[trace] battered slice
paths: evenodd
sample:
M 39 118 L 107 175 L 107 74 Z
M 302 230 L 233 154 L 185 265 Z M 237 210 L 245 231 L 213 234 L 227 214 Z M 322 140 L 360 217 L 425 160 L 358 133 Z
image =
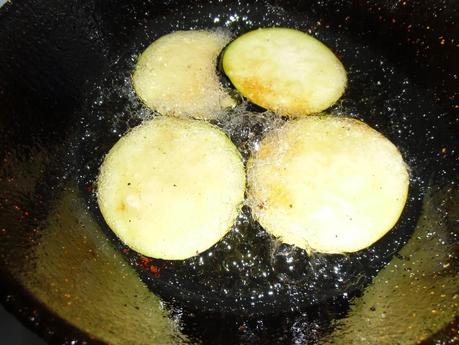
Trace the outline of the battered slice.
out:
M 205 122 L 195 120 L 170 117 L 158 117 L 135 128 L 129 132 L 116 143 L 106 156 L 101 166 L 98 181 L 97 199 L 102 215 L 113 232 L 127 245 L 138 252 L 149 257 L 174 260 L 188 258 L 204 251 L 220 240 L 230 229 L 237 216 L 244 198 L 245 186 L 245 171 L 239 152 L 226 135 L 217 128 Z
M 392 228 L 399 218 L 406 202 L 409 184 L 409 173 L 400 152 L 387 138 L 361 121 L 350 118 L 330 116 L 311 116 L 291 121 L 282 127 L 269 133 L 261 142 L 259 150 L 252 155 L 248 162 L 248 181 L 249 201 L 255 217 L 265 229 L 285 243 L 292 244 L 304 249 L 327 253 L 354 252 L 365 248 L 376 242 Z
M 223 70 L 240 93 L 253 103 L 282 115 L 295 117 L 319 112 L 329 107 L 339 99 L 345 90 L 347 78 L 345 69 L 333 52 L 317 39 L 301 31 L 285 28 L 262 28 L 247 33 L 239 37 L 228 45 L 224 52 L 222 62 Z
M 216 60 L 222 49 L 230 40 L 230 36 L 225 32 L 191 30 L 174 32 L 161 37 L 150 45 L 139 57 L 132 79 L 133 84 L 136 94 L 150 108 L 164 115 L 188 116 L 200 119 L 214 119 L 224 108 L 234 105 L 235 101 L 223 90 L 216 73 Z

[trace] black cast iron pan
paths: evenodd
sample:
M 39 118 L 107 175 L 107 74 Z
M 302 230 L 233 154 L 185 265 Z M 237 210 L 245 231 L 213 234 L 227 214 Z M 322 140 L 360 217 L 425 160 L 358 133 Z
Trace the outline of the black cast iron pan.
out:
M 152 291 L 162 297 L 174 316 L 181 319 L 184 331 L 199 339 L 212 343 L 263 342 L 290 343 L 299 315 L 304 325 L 313 320 L 325 330 L 332 320 L 346 315 L 351 298 L 360 296 L 373 278 L 398 252 L 412 235 L 421 212 L 421 205 L 433 177 L 446 181 L 452 180 L 455 172 L 457 76 L 457 48 L 454 44 L 456 9 L 454 4 L 403 3 L 391 4 L 363 4 L 355 2 L 243 2 L 219 1 L 214 3 L 144 2 L 134 4 L 97 2 L 41 3 L 31 1 L 24 4 L 9 4 L 0 16 L 0 68 L 2 141 L 5 159 L 11 159 L 11 155 L 28 158 L 36 148 L 54 148 L 43 169 L 45 173 L 31 194 L 33 198 L 21 200 L 29 210 L 41 210 L 28 226 L 36 229 L 68 180 L 75 181 L 87 207 L 112 243 Z M 317 254 L 310 257 L 303 251 L 276 242 L 251 218 L 248 208 L 244 207 L 235 227 L 223 240 L 201 255 L 184 261 L 167 261 L 145 258 L 123 246 L 107 228 L 97 208 L 94 197 L 95 179 L 104 155 L 122 134 L 145 119 L 154 116 L 135 98 L 129 79 L 137 56 L 154 39 L 174 30 L 225 28 L 236 36 L 254 28 L 266 26 L 287 26 L 310 32 L 331 47 L 344 63 L 348 72 L 349 86 L 343 98 L 328 111 L 338 116 L 348 115 L 360 118 L 386 135 L 400 148 L 411 169 L 410 197 L 401 219 L 393 231 L 369 249 L 347 256 Z M 245 102 L 233 115 L 233 120 L 215 123 L 227 132 L 246 158 L 252 143 L 247 137 L 260 137 L 268 130 L 269 116 Z M 9 231 L 12 220 L 10 212 L 2 212 Z M 426 16 L 429 8 L 442 13 L 441 20 L 434 16 Z M 9 264 L 11 253 L 0 256 Z M 308 341 L 318 341 L 318 330 Z M 241 327 L 252 329 L 246 335 Z M 24 265 L 28 260 L 21 260 L 16 265 Z

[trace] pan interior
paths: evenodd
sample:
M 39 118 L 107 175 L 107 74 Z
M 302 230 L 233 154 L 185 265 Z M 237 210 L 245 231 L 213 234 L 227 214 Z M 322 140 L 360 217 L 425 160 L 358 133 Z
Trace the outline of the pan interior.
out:
M 80 169 L 79 179 L 82 190 L 91 192 L 86 193 L 89 204 L 107 233 L 152 290 L 168 300 L 198 311 L 258 313 L 275 313 L 288 310 L 297 311 L 332 300 L 346 301 L 360 292 L 408 239 L 416 222 L 423 191 L 425 153 L 415 147 L 417 131 L 414 120 L 433 108 L 425 100 L 420 90 L 394 62 L 385 57 L 382 50 L 348 31 L 313 15 L 299 15 L 271 5 L 240 5 L 234 6 L 209 4 L 175 12 L 147 22 L 140 28 L 123 54 L 115 59 L 105 75 L 90 87 L 83 112 L 82 131 L 74 144 L 78 148 Z M 94 185 L 102 158 L 118 138 L 129 129 L 147 119 L 157 116 L 140 103 L 133 91 L 130 78 L 137 57 L 149 43 L 166 33 L 183 29 L 205 29 L 228 30 L 235 37 L 255 27 L 285 26 L 298 29 L 314 35 L 330 47 L 342 61 L 348 72 L 349 84 L 345 94 L 328 112 L 337 116 L 347 115 L 361 119 L 384 134 L 398 146 L 411 169 L 411 183 L 409 199 L 402 216 L 396 227 L 372 247 L 354 254 L 344 255 L 308 254 L 303 250 L 278 242 L 265 232 L 251 216 L 248 206 L 243 208 L 232 231 L 221 241 L 202 254 L 183 261 L 168 261 L 142 257 L 125 246 L 116 239 L 104 223 L 97 208 L 94 195 Z M 243 101 L 214 123 L 227 133 L 240 150 L 245 160 L 266 132 L 281 125 L 285 120 Z M 222 82 L 227 82 L 221 74 Z

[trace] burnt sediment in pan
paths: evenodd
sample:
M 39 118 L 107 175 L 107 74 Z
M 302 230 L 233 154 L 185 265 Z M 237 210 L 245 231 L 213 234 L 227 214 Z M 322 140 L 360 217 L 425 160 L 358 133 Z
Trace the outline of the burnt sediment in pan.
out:
M 416 223 L 426 177 L 424 153 L 412 145 L 416 132 L 412 118 L 418 116 L 419 109 L 413 108 L 413 104 L 426 103 L 416 86 L 374 47 L 366 42 L 323 22 L 317 16 L 299 17 L 275 7 L 267 6 L 250 7 L 249 15 L 241 8 L 228 11 L 223 5 L 198 8 L 188 13 L 185 19 L 176 14 L 146 24 L 142 31 L 155 34 L 155 38 L 140 35 L 127 53 L 114 64 L 103 80 L 95 84 L 88 98 L 88 112 L 85 127 L 86 138 L 80 145 L 80 156 L 85 168 L 81 169 L 80 180 L 90 205 L 106 232 L 151 289 L 171 303 L 196 312 L 232 314 L 272 314 L 303 311 L 315 305 L 325 304 L 334 299 L 348 299 L 358 294 L 401 247 L 409 237 Z M 219 242 L 202 254 L 182 261 L 161 260 L 143 257 L 123 245 L 106 226 L 98 210 L 92 187 L 88 189 L 95 181 L 103 156 L 123 133 L 146 118 L 155 116 L 136 99 L 130 84 L 130 72 L 134 66 L 136 57 L 151 41 L 165 33 L 180 29 L 224 28 L 229 30 L 236 36 L 253 28 L 278 25 L 297 28 L 316 35 L 333 49 L 343 62 L 348 72 L 349 83 L 345 96 L 328 111 L 337 116 L 345 115 L 356 116 L 385 134 L 399 147 L 411 168 L 411 182 L 409 198 L 401 218 L 395 228 L 373 246 L 357 253 L 342 255 L 308 254 L 302 250 L 279 242 L 266 233 L 252 217 L 247 206 L 243 208 L 233 229 Z M 266 132 L 284 121 L 267 112 L 250 113 L 251 105 L 243 102 L 220 120 L 213 122 L 228 134 L 246 159 L 250 151 Z

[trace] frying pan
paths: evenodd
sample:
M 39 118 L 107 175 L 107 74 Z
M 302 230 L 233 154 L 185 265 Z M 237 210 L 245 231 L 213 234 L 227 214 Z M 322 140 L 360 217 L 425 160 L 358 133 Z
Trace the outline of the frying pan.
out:
M 252 343 L 269 344 L 379 344 L 452 343 L 456 340 L 459 296 L 457 206 L 457 188 L 458 32 L 458 6 L 455 2 L 399 1 L 333 1 L 219 1 L 183 3 L 165 0 L 130 3 L 119 1 L 28 1 L 7 3 L 0 11 L 0 133 L 2 164 L 0 172 L 0 275 L 2 304 L 51 343 L 167 344 L 182 343 L 226 344 Z M 236 35 L 261 26 L 292 26 L 317 36 L 339 56 L 348 71 L 349 85 L 344 97 L 328 111 L 337 116 L 348 115 L 360 118 L 386 135 L 400 148 L 411 169 L 410 198 L 399 223 L 386 237 L 368 249 L 349 256 L 309 255 L 295 248 L 277 243 L 251 218 L 249 210 L 244 207 L 234 228 L 225 238 L 200 256 L 178 262 L 155 260 L 143 257 L 118 242 L 102 220 L 94 199 L 95 177 L 103 156 L 124 132 L 153 115 L 134 97 L 129 77 L 138 54 L 155 38 L 178 29 L 226 28 Z M 243 103 L 229 120 L 215 123 L 229 134 L 246 159 L 251 147 L 250 137 L 263 137 L 270 116 L 252 105 Z

